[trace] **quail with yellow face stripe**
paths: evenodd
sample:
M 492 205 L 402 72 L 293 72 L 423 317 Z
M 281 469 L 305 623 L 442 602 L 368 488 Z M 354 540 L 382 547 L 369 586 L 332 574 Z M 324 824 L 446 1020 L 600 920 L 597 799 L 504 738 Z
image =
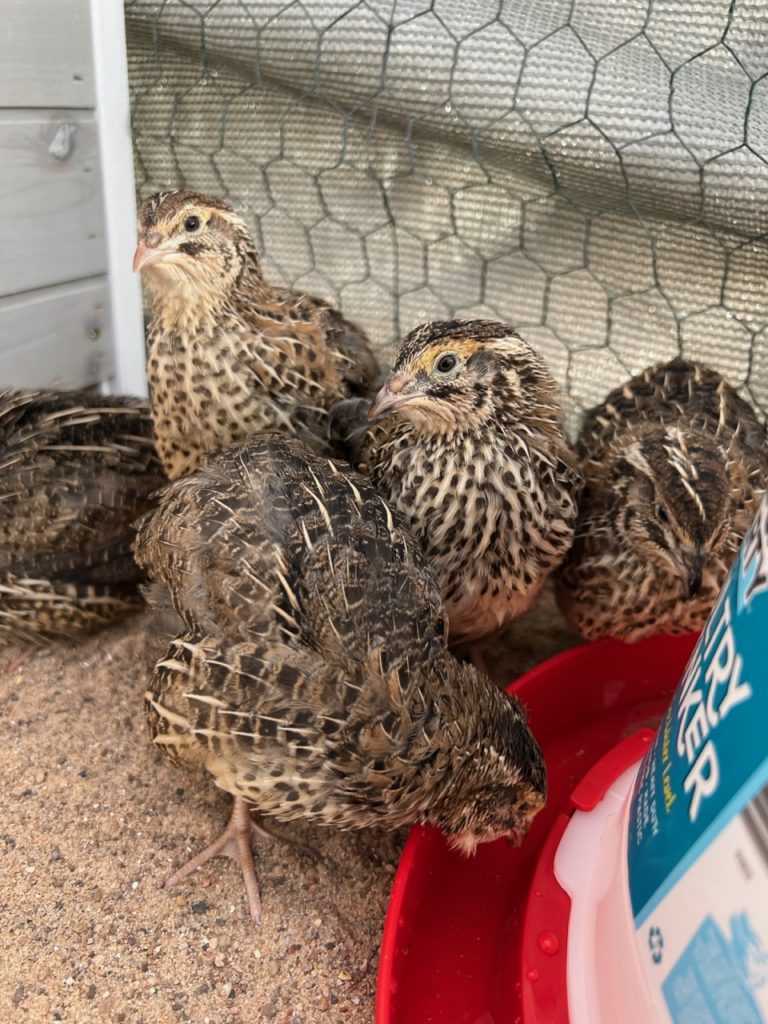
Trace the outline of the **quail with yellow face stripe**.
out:
M 574 546 L 558 577 L 558 600 L 569 622 L 588 639 L 611 636 L 633 641 L 658 632 L 677 633 L 701 629 L 708 616 L 766 485 L 768 453 L 765 427 L 752 408 L 717 371 L 679 357 L 671 362 L 654 365 L 610 393 L 605 401 L 586 414 L 578 443 L 586 484 Z
M 547 577 L 570 548 L 576 518 L 580 476 L 565 436 L 557 386 L 543 359 L 508 325 L 491 321 L 469 320 L 429 323 L 413 331 L 401 345 L 388 378 L 368 412 L 373 422 L 359 445 L 358 462 L 380 492 L 400 511 L 417 537 L 436 572 L 449 618 L 451 643 L 472 644 L 496 632 L 531 606 Z
M 218 449 L 263 429 L 277 429 L 301 437 L 320 449 L 327 447 L 326 415 L 331 404 L 348 396 L 367 393 L 377 374 L 377 365 L 362 331 L 322 300 L 271 285 L 264 279 L 255 247 L 245 223 L 227 202 L 188 190 L 171 190 L 155 194 L 143 202 L 139 216 L 139 238 L 133 269 L 140 271 L 152 298 L 153 314 L 148 337 L 148 376 L 158 450 L 169 477 L 175 479 L 195 469 L 203 453 Z
M 209 457 L 201 470 L 169 486 L 139 530 L 136 557 L 153 579 L 152 602 L 177 614 L 177 633 L 155 668 L 145 700 L 153 741 L 177 764 L 202 768 L 236 800 L 232 820 L 222 837 L 169 880 L 175 883 L 215 854 L 231 852 L 241 863 L 253 919 L 260 918 L 260 902 L 251 852 L 252 828 L 248 807 L 283 820 L 302 819 L 345 828 L 396 827 L 420 820 L 442 828 L 453 846 L 469 855 L 478 844 L 504 836 L 519 843 L 546 796 L 546 767 L 521 705 L 472 668 L 453 659 L 446 647 L 444 613 L 435 577 L 399 515 L 349 465 L 317 455 L 295 439 L 263 433 Z

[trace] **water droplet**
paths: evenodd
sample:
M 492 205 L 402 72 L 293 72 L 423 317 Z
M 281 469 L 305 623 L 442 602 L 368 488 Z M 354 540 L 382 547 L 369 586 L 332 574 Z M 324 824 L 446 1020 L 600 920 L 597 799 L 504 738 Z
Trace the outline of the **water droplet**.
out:
M 531 968 L 526 971 L 526 976 L 529 981 L 534 982 L 538 980 L 540 975 L 538 969 L 534 968 Z
M 545 955 L 552 956 L 558 953 L 560 946 L 559 940 L 553 932 L 549 931 L 544 931 L 539 934 L 537 941 L 538 947 Z

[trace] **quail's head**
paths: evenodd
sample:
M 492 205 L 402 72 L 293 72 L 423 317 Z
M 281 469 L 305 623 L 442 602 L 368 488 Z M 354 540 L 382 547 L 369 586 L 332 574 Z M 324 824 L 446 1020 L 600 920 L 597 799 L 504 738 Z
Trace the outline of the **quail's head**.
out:
M 660 426 L 644 433 L 626 448 L 623 456 L 613 464 L 614 485 L 624 494 L 617 526 L 637 555 L 680 578 L 687 598 L 695 597 L 700 591 L 705 570 L 723 551 L 729 539 L 729 522 L 730 486 L 723 454 L 712 435 Z
M 217 297 L 225 295 L 239 279 L 248 263 L 257 266 L 254 248 L 246 225 L 228 203 L 190 190 L 181 189 L 156 193 L 145 200 L 140 207 L 138 228 L 139 236 L 133 262 L 133 271 L 140 271 L 152 294 L 177 293 L 193 301 L 206 297 L 215 303 Z
M 428 435 L 446 435 L 475 430 L 490 420 L 551 419 L 557 403 L 555 384 L 539 355 L 507 325 L 492 321 L 468 320 L 426 323 L 408 335 L 397 352 L 392 370 L 369 410 L 369 419 L 393 415 L 410 421 L 419 432 Z
M 516 846 L 522 842 L 534 817 L 546 803 L 547 775 L 542 752 L 528 725 L 525 711 L 516 699 L 496 691 L 492 696 L 502 698 L 498 705 L 493 699 L 493 722 L 489 714 L 479 723 L 482 733 L 471 746 L 464 749 L 459 745 L 452 753 L 452 762 L 444 795 L 437 797 L 425 819 L 442 829 L 452 847 L 468 855 L 473 854 L 479 844 L 503 838 Z M 454 677 L 450 684 L 462 689 L 462 679 L 472 676 L 475 686 L 478 680 L 470 666 L 456 664 L 456 670 L 463 678 Z

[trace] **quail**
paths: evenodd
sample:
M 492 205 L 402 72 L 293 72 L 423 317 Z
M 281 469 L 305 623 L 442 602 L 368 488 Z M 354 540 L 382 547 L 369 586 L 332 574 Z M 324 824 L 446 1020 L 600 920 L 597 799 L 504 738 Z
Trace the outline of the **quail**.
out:
M 178 615 L 178 631 L 154 669 L 145 703 L 152 739 L 175 764 L 203 767 L 217 785 L 235 797 L 232 818 L 222 837 L 168 880 L 172 885 L 213 856 L 228 851 L 240 861 L 253 919 L 259 920 L 260 903 L 252 856 L 250 808 L 280 820 L 305 819 L 346 829 L 370 826 L 398 827 L 417 820 L 440 826 L 457 849 L 471 854 L 477 844 L 503 836 L 519 842 L 546 796 L 545 766 L 520 704 L 447 651 L 443 608 L 434 576 L 398 514 L 348 464 L 318 454 L 296 439 L 270 431 L 206 457 L 199 471 L 168 486 L 138 530 L 136 558 L 152 579 L 152 601 Z
M 368 392 L 379 370 L 364 333 L 320 299 L 272 286 L 264 279 L 255 247 L 245 223 L 227 202 L 185 189 L 159 192 L 145 200 L 139 212 L 139 241 L 132 266 L 141 273 L 152 299 L 153 314 L 148 333 L 148 373 L 158 451 L 171 480 L 195 470 L 202 454 L 243 439 L 258 430 L 277 429 L 302 438 L 322 449 L 327 445 L 326 415 L 331 404 L 348 396 Z
M 542 358 L 508 325 L 490 321 L 468 320 L 425 324 L 408 335 L 395 356 L 393 368 L 367 413 L 372 422 L 366 433 L 355 427 L 353 412 L 334 416 L 333 428 L 347 439 L 351 455 L 382 495 L 398 509 L 421 542 L 429 563 L 434 567 L 449 618 L 451 643 L 469 647 L 476 664 L 483 665 L 478 641 L 493 634 L 530 607 L 546 579 L 571 547 L 581 478 L 565 436 L 557 386 Z
M 768 456 L 766 432 L 751 406 L 713 369 L 680 358 L 650 367 L 609 394 L 605 401 L 586 414 L 578 444 L 586 483 L 574 546 L 560 573 L 557 585 L 559 603 L 571 625 L 589 640 L 611 635 L 631 642 L 657 632 L 678 633 L 701 629 L 712 607 L 765 487 Z
M 60 637 L 69 637 L 108 624 L 144 604 L 137 589 L 141 576 L 131 554 L 134 521 L 151 507 L 150 495 L 166 480 L 154 450 L 149 408 L 135 399 L 104 397 L 89 391 L 4 390 L 0 392 L 0 641 L 30 646 Z

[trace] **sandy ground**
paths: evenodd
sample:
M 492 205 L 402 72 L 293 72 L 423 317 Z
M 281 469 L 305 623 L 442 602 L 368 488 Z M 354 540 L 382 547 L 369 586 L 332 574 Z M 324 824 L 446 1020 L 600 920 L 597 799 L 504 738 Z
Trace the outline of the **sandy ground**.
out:
M 85 1024 L 163 1024 L 186 1020 L 194 1024 L 372 1022 L 378 951 L 389 891 L 404 835 L 372 831 L 343 834 L 327 829 L 282 825 L 283 830 L 314 846 L 322 856 L 316 866 L 286 843 L 265 840 L 258 849 L 257 866 L 264 904 L 264 922 L 257 930 L 248 919 L 239 868 L 219 858 L 173 891 L 158 890 L 156 883 L 216 835 L 229 813 L 229 799 L 202 776 L 186 773 L 167 764 L 147 739 L 142 710 L 145 617 L 139 616 L 74 648 L 62 646 L 33 655 L 21 668 L 3 674 L 0 689 L 2 744 L 0 830 L 2 965 L 0 972 L 0 1021 Z M 574 643 L 546 594 L 538 611 L 515 624 L 512 632 L 494 646 L 488 661 L 499 681 L 507 681 L 550 654 Z

